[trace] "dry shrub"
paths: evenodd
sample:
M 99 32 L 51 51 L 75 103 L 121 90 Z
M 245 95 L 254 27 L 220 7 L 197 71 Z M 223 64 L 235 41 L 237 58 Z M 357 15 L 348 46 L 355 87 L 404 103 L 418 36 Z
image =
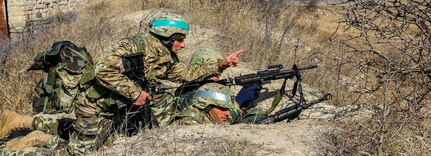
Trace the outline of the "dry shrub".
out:
M 372 111 L 372 115 L 361 123 L 344 119 L 338 122 L 340 126 L 337 132 L 331 135 L 333 139 L 335 154 L 403 155 L 429 155 L 431 150 L 430 144 L 431 142 L 429 121 L 431 116 L 429 112 L 431 86 L 429 85 L 431 80 L 430 69 L 430 37 L 431 13 L 428 7 L 431 2 L 423 1 L 400 1 L 350 1 L 346 9 L 344 21 L 345 26 L 340 28 L 354 32 L 348 36 L 333 38 L 334 45 L 345 47 L 343 52 L 338 54 L 340 61 L 347 66 L 352 73 L 344 76 L 354 79 L 351 91 L 359 95 L 358 101 L 363 107 L 367 107 Z M 348 136 L 355 139 L 345 139 Z

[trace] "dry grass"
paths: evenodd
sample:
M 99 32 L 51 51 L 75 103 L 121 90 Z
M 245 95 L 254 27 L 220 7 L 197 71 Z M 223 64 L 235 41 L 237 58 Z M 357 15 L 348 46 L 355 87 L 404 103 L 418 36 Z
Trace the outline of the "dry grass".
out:
M 209 130 L 207 132 L 194 129 L 187 132 L 179 132 L 185 127 L 165 127 L 144 132 L 132 137 L 120 137 L 115 142 L 113 147 L 105 150 L 101 150 L 95 153 L 95 155 L 101 155 L 105 154 L 110 155 L 184 155 L 201 155 L 205 153 L 204 155 L 218 155 L 222 153 L 225 155 L 252 155 L 265 148 L 261 144 L 257 144 L 247 140 L 242 140 L 230 138 L 226 136 L 220 137 L 220 134 L 214 135 L 208 135 L 209 132 L 216 133 Z M 267 148 L 268 152 L 266 153 L 281 152 L 275 150 Z M 214 125 L 213 129 L 223 129 Z M 225 131 L 229 131 L 228 129 L 224 129 Z
M 361 71 L 355 68 L 353 62 L 347 61 L 351 56 L 343 45 L 330 43 L 330 38 L 342 38 L 358 32 L 338 25 L 341 18 L 340 13 L 344 13 L 339 6 L 334 6 L 321 3 L 306 3 L 288 4 L 281 0 L 262 1 L 248 0 L 221 0 L 201 1 L 181 0 L 175 1 L 159 0 L 99 1 L 93 1 L 77 13 L 63 13 L 59 11 L 58 16 L 54 18 L 52 27 L 47 30 L 34 30 L 24 35 L 16 41 L 4 40 L 0 45 L 0 109 L 8 108 L 25 113 L 31 113 L 30 97 L 32 96 L 31 90 L 40 75 L 36 73 L 22 72 L 36 53 L 44 50 L 55 40 L 70 40 L 79 45 L 85 45 L 92 55 L 96 58 L 107 48 L 120 39 L 142 31 L 140 26 L 114 18 L 118 15 L 143 9 L 165 8 L 184 15 L 193 28 L 200 27 L 211 29 L 219 32 L 215 40 L 218 49 L 226 54 L 243 47 L 247 52 L 241 55 L 242 61 L 253 63 L 255 68 L 262 68 L 271 64 L 282 64 L 288 68 L 295 63 L 301 66 L 318 64 L 320 69 L 304 73 L 304 82 L 323 92 L 332 92 L 335 96 L 334 105 L 341 106 L 359 103 L 375 112 L 372 117 L 358 120 L 341 117 L 334 120 L 339 126 L 335 132 L 328 134 L 332 147 L 327 149 L 330 154 L 341 155 L 372 155 L 377 154 L 386 155 L 399 154 L 422 155 L 430 150 L 429 118 L 426 114 L 407 115 L 400 110 L 394 109 L 388 112 L 389 116 L 381 115 L 387 112 L 379 112 L 381 105 L 381 94 L 367 95 L 357 90 L 364 86 L 364 80 L 368 82 L 377 81 L 366 75 L 361 75 Z M 373 59 L 372 55 L 363 57 Z M 404 108 L 394 105 L 395 108 Z M 236 150 L 230 153 L 237 154 Z

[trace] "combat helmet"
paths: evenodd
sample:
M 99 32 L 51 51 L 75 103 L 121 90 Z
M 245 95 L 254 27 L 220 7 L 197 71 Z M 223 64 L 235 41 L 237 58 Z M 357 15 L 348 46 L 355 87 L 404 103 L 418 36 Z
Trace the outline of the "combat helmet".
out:
M 154 18 L 153 19 L 150 23 L 150 32 L 160 36 L 169 38 L 170 37 L 174 34 L 180 34 L 184 35 L 184 37 L 188 34 L 189 30 L 189 26 L 188 24 L 182 16 L 172 13 L 164 13 Z
M 192 102 L 194 107 L 195 107 L 203 111 L 207 114 L 208 114 L 211 109 L 215 106 L 227 109 L 230 111 L 230 117 L 229 117 L 227 122 L 229 123 L 233 123 L 238 119 L 241 114 L 241 112 L 239 108 L 234 104 L 234 101 L 231 96 L 232 95 L 230 89 L 226 86 L 216 83 L 209 83 L 202 86 L 196 91 Z
M 214 83 L 210 83 L 202 86 L 198 88 L 194 96 L 193 103 L 194 106 L 200 109 L 205 109 L 209 106 L 211 105 L 220 107 L 228 109 L 235 109 L 234 105 L 230 96 L 231 92 L 228 87 L 225 86 L 220 84 Z
M 216 64 L 220 61 L 224 59 L 223 58 L 221 54 L 213 49 L 200 49 L 195 51 L 194 51 L 190 60 L 190 65 L 196 65 L 205 64 L 212 65 Z

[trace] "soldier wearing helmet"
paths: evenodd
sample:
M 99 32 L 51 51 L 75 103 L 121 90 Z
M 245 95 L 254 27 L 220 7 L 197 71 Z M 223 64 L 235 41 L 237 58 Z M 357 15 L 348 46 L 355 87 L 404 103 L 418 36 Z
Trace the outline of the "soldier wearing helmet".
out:
M 160 80 L 166 80 L 176 82 L 187 82 L 204 80 L 213 75 L 217 75 L 226 68 L 234 66 L 239 62 L 238 55 L 242 50 L 233 53 L 211 66 L 203 65 L 191 66 L 179 61 L 176 54 L 185 47 L 185 39 L 189 31 L 189 24 L 179 15 L 171 13 L 162 13 L 150 22 L 150 30 L 147 34 L 134 36 L 121 41 L 118 46 L 112 48 L 96 61 L 93 72 L 87 74 L 81 83 L 90 87 L 84 91 L 77 97 L 75 105 L 75 114 L 77 118 L 73 125 L 75 130 L 72 134 L 68 149 L 71 152 L 75 154 L 82 154 L 91 149 L 96 149 L 103 146 L 108 139 L 110 134 L 117 125 L 117 115 L 121 112 L 119 108 L 120 103 L 129 107 L 133 107 L 138 108 L 142 106 L 148 101 L 153 101 L 151 108 L 160 126 L 163 126 L 172 121 L 176 104 L 172 95 L 159 93 L 152 96 L 141 88 L 129 75 L 136 75 L 138 72 L 151 82 L 157 82 Z M 133 57 L 139 65 L 131 67 L 129 63 L 134 61 L 126 60 Z M 125 103 L 122 101 L 132 101 Z M 149 83 L 149 86 L 154 85 Z
M 242 114 L 240 108 L 248 104 L 256 99 L 261 88 L 261 85 L 256 85 L 242 89 L 234 98 L 232 93 L 228 87 L 217 83 L 207 83 L 196 90 L 185 94 L 179 104 L 179 109 L 182 111 L 177 114 L 175 123 L 188 125 L 193 124 L 203 124 L 207 123 L 226 124 L 231 124 L 238 120 Z M 211 49 L 201 49 L 194 52 L 190 61 L 190 65 L 205 65 L 210 66 L 222 59 L 221 54 Z M 209 78 L 215 81 L 219 80 L 218 75 Z
M 181 49 L 185 47 L 185 39 L 187 34 L 188 36 L 189 26 L 185 20 L 180 16 L 175 14 L 169 13 L 168 13 L 153 19 L 150 23 L 150 31 L 149 33 L 156 37 L 158 39 L 159 39 L 162 44 L 173 52 L 176 53 Z

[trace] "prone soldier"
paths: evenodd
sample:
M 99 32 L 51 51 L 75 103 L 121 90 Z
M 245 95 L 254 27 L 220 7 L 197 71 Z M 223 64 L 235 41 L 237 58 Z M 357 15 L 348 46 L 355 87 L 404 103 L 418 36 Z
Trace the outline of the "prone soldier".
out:
M 232 97 L 232 93 L 228 87 L 218 83 L 214 83 L 219 79 L 219 75 L 215 75 L 209 78 L 210 80 L 215 81 L 211 83 L 207 83 L 201 86 L 196 90 L 186 93 L 181 96 L 181 101 L 179 102 L 180 112 L 176 114 L 176 118 L 174 123 L 187 125 L 194 124 L 216 123 L 219 124 L 232 124 L 235 120 L 241 116 L 242 112 L 241 108 L 246 106 L 257 98 L 259 93 L 262 88 L 260 84 L 254 85 L 241 89 L 239 93 L 234 97 Z M 210 66 L 220 61 L 222 58 L 221 54 L 212 49 L 200 49 L 194 52 L 190 61 L 190 65 L 208 65 Z
M 312 105 L 331 98 L 330 93 L 317 100 L 305 104 L 305 99 L 303 98 L 302 87 L 300 83 L 297 87 L 300 93 L 300 102 L 294 105 L 281 110 L 272 115 L 269 115 L 272 111 L 279 103 L 284 92 L 285 82 L 276 97 L 271 108 L 265 111 L 256 107 L 243 111 L 242 109 L 257 98 L 262 87 L 259 83 L 251 86 L 242 88 L 236 96 L 232 96 L 232 94 L 228 87 L 217 81 L 219 77 L 215 76 L 213 77 L 209 78 L 215 82 L 205 83 L 196 90 L 188 92 L 183 95 L 179 104 L 180 108 L 182 111 L 177 114 L 174 123 L 179 124 L 203 124 L 207 123 L 226 124 L 251 123 L 256 124 L 264 124 L 273 123 L 285 120 L 291 120 L 297 118 L 303 109 L 305 109 Z M 194 65 L 201 64 L 213 64 L 221 58 L 219 53 L 212 50 L 206 50 L 194 51 L 190 64 Z M 285 74 L 286 78 L 290 78 L 290 74 Z M 315 68 L 313 66 L 302 69 L 308 69 Z M 296 77 L 300 77 L 298 72 Z M 296 71 L 301 70 L 301 69 L 296 69 Z M 240 80 L 233 78 L 234 79 L 240 81 Z M 286 71 L 285 73 L 290 73 Z

